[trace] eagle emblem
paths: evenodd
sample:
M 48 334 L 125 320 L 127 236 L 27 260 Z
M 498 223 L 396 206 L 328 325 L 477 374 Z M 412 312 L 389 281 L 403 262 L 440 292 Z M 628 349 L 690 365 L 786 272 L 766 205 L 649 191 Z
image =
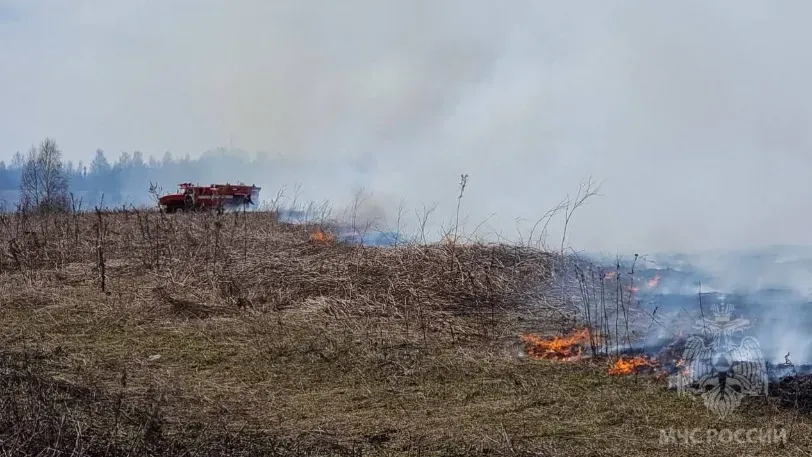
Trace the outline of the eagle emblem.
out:
M 758 341 L 751 336 L 743 337 L 738 345 L 733 343 L 734 334 L 750 327 L 749 320 L 741 318 L 731 319 L 734 307 L 724 301 L 724 296 L 720 302 L 711 307 L 714 315 L 712 319 L 702 319 L 697 326 L 705 332 L 705 337 L 693 336 L 687 339 L 680 367 L 680 371 L 676 376 L 675 384 L 682 393 L 695 393 L 702 397 L 705 405 L 724 419 L 741 404 L 742 399 L 747 395 L 767 396 L 768 384 L 766 363 Z

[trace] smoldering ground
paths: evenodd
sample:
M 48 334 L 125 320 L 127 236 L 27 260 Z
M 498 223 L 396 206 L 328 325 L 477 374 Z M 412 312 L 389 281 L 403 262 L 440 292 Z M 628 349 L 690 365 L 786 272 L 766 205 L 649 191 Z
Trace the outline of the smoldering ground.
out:
M 773 246 L 768 248 L 691 254 L 661 254 L 639 262 L 636 269 L 634 282 L 640 293 L 634 298 L 646 312 L 641 326 L 646 328 L 644 341 L 639 344 L 658 347 L 675 341 L 680 334 L 709 335 L 702 325 L 703 319 L 715 319 L 714 306 L 722 302 L 732 305 L 733 317 L 749 320 L 750 327 L 734 333 L 734 339 L 747 336 L 756 338 L 766 360 L 774 365 L 789 362 L 800 365 L 812 363 L 812 341 L 807 334 L 812 322 L 810 290 L 812 283 L 808 279 L 812 269 L 812 256 L 803 247 Z M 630 271 L 628 263 L 624 268 L 624 274 Z

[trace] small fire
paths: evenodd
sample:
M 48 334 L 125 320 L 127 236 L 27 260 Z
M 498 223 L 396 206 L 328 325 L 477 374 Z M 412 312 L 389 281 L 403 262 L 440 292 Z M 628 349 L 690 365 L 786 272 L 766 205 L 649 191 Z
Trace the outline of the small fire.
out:
M 584 347 L 589 343 L 589 333 L 588 329 L 583 329 L 567 336 L 544 339 L 537 335 L 533 334 L 522 335 L 521 339 L 525 344 L 526 350 L 529 355 L 538 359 L 551 359 L 567 361 L 572 361 L 580 359 L 583 355 Z
M 335 236 L 329 233 L 324 231 L 321 227 L 317 227 L 315 231 L 312 233 L 310 238 L 312 242 L 324 243 L 329 244 L 335 241 Z
M 682 375 L 690 377 L 691 375 L 691 366 L 686 364 L 684 359 L 680 359 L 675 363 L 675 367 L 679 370 Z
M 669 388 L 673 388 L 682 389 L 690 386 L 693 382 L 692 371 L 690 365 L 686 364 L 685 359 L 677 359 L 674 364 L 677 370 L 674 376 L 669 379 Z
M 656 362 L 644 356 L 636 356 L 632 358 L 626 358 L 624 357 L 619 359 L 613 363 L 609 370 L 609 375 L 622 375 L 633 374 L 642 368 L 652 368 L 656 366 Z
M 661 277 L 658 275 L 648 281 L 648 288 L 654 288 L 659 284 Z

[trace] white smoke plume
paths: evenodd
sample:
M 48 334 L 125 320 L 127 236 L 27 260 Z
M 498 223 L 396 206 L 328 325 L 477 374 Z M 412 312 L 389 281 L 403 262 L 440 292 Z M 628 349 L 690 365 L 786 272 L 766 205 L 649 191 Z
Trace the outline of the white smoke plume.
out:
M 602 183 L 602 196 L 577 214 L 570 229 L 575 248 L 613 252 L 691 250 L 783 243 L 808 243 L 812 187 L 806 185 L 812 142 L 812 92 L 806 90 L 812 67 L 804 57 L 812 34 L 806 24 L 812 5 L 802 1 L 701 1 L 663 2 L 443 1 L 143 0 L 123 3 L 94 0 L 1 0 L 0 5 L 0 146 L 9 156 L 48 135 L 56 138 L 68 159 L 89 161 L 97 147 L 113 154 L 136 150 L 159 157 L 168 149 L 177 157 L 229 145 L 279 158 L 266 167 L 218 170 L 221 175 L 261 184 L 265 198 L 282 185 L 302 184 L 302 197 L 346 206 L 360 186 L 368 190 L 389 218 L 402 197 L 410 211 L 438 201 L 436 225 L 453 218 L 460 173 L 471 175 L 461 211 L 470 229 L 487 219 L 479 234 L 496 233 L 515 238 L 517 217 L 532 222 L 590 175 Z

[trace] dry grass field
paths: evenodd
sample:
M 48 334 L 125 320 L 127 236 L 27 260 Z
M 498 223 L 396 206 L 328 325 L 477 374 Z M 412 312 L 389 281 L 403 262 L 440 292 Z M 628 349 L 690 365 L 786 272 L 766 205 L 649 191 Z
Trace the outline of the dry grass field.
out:
M 578 327 L 572 314 L 549 289 L 556 255 L 528 248 L 503 245 L 444 244 L 365 247 L 312 238 L 315 226 L 282 224 L 272 212 L 164 215 L 147 211 L 40 216 L 0 215 L 0 452 L 4 455 L 345 455 L 748 456 L 811 455 L 812 420 L 789 398 L 749 402 L 723 424 L 700 403 L 668 391 L 665 381 L 642 375 L 610 376 L 607 361 L 596 358 L 567 363 L 522 356 L 520 336 L 524 331 L 551 335 Z M 698 428 L 707 429 L 785 428 L 789 434 L 786 444 L 661 444 L 660 429 Z

